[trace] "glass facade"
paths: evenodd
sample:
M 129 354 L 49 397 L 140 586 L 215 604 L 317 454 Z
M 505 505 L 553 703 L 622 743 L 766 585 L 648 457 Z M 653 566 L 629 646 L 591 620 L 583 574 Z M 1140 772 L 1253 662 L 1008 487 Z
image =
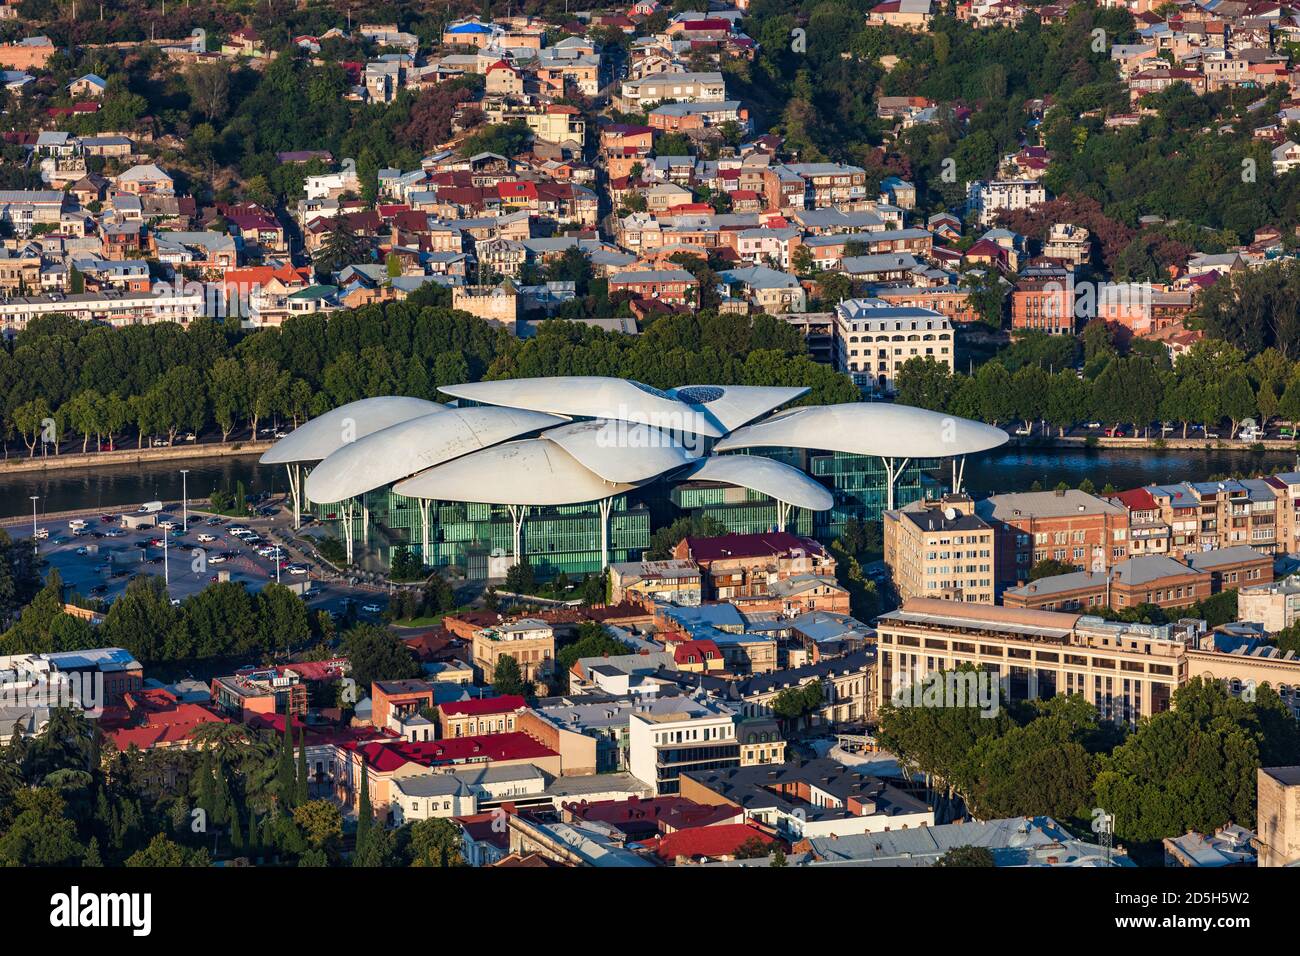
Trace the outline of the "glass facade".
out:
M 609 524 L 609 561 L 636 560 L 649 545 L 651 530 L 682 514 L 713 517 L 732 533 L 761 533 L 777 528 L 778 504 L 767 496 L 744 488 L 716 483 L 659 481 L 613 500 Z M 847 520 L 880 521 L 887 502 L 886 471 L 880 458 L 788 448 L 764 448 L 751 451 L 803 470 L 831 490 L 835 501 L 830 511 L 816 513 L 800 508 L 791 509 L 788 530 L 829 543 L 841 534 Z M 471 580 L 502 576 L 513 546 L 513 524 L 505 506 L 455 502 L 430 502 L 430 554 L 424 561 L 436 568 L 453 568 Z M 600 508 L 594 503 L 529 508 L 523 524 L 524 550 L 536 574 L 544 579 L 565 572 L 570 578 L 601 570 Z M 407 546 L 419 554 L 423 545 L 420 501 L 382 490 L 366 494 L 353 505 L 354 554 L 359 562 L 369 557 L 387 566 L 394 548 Z M 942 494 L 938 458 L 909 461 L 895 484 L 895 507 Z M 343 508 L 329 504 L 318 511 L 322 520 L 341 524 Z

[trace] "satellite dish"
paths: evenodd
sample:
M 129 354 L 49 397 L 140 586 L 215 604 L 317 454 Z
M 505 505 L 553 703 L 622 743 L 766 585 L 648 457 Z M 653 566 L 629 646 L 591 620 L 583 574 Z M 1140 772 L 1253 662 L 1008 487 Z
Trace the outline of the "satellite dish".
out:
M 947 520 L 952 521 L 957 519 L 958 513 L 956 509 L 950 506 L 944 509 L 944 515 Z

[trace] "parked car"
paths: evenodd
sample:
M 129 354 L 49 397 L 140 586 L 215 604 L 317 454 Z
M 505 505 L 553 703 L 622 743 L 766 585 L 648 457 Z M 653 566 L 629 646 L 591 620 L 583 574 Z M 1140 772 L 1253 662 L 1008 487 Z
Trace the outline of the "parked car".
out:
M 1104 433 L 1106 437 L 1115 438 L 1121 438 L 1126 437 L 1125 429 L 1121 426 L 1114 426 L 1106 429 Z
M 158 522 L 158 527 L 167 531 L 171 531 L 179 528 L 179 523 L 169 520 L 164 521 Z
M 201 533 L 196 536 L 198 541 L 202 543 L 212 542 L 216 540 L 216 536 L 208 533 Z
M 227 557 L 223 554 L 218 553 L 207 557 L 207 562 L 210 564 L 217 564 L 227 562 Z
M 380 605 L 373 603 L 369 603 L 362 606 L 362 610 L 367 613 L 376 614 L 381 613 L 382 609 Z
M 37 529 L 35 532 L 35 537 L 40 540 L 44 540 L 49 538 L 49 530 L 43 527 Z
M 154 438 L 152 442 L 152 447 L 158 448 L 159 447 L 166 447 L 169 445 L 165 439 L 158 438 Z
M 308 572 L 306 568 L 300 565 L 290 565 L 284 569 L 290 574 L 295 575 L 306 575 Z

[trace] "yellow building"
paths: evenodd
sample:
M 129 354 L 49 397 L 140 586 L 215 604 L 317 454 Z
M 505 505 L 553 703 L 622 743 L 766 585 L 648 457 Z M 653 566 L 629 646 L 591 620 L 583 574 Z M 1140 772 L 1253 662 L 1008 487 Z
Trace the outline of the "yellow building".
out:
M 991 604 L 995 601 L 995 529 L 974 512 L 974 502 L 966 495 L 955 495 L 936 501 L 919 501 L 903 509 L 884 513 L 883 521 L 884 560 L 901 600 L 918 597 Z

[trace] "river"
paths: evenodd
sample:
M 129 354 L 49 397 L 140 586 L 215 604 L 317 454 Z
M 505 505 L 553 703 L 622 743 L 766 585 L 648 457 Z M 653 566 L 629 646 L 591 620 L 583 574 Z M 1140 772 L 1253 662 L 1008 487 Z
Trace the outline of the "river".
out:
M 1225 474 L 1264 474 L 1297 469 L 1296 455 L 1288 452 L 1224 448 L 1207 451 L 1189 450 L 1037 448 L 1008 446 L 986 455 L 971 456 L 964 472 L 967 490 L 976 495 L 1029 489 L 1036 481 L 1045 489 L 1064 481 L 1074 487 L 1087 477 L 1100 489 L 1109 482 L 1118 489 L 1183 480 L 1201 481 Z M 187 488 L 190 498 L 205 497 L 216 488 L 232 490 L 241 479 L 248 492 L 281 493 L 288 489 L 284 468 L 260 466 L 253 456 L 244 456 L 103 467 L 0 475 L 0 517 L 31 514 L 31 495 L 40 496 L 37 505 L 39 513 L 89 508 L 114 509 L 155 499 L 180 500 L 182 492 L 181 468 L 188 468 Z

